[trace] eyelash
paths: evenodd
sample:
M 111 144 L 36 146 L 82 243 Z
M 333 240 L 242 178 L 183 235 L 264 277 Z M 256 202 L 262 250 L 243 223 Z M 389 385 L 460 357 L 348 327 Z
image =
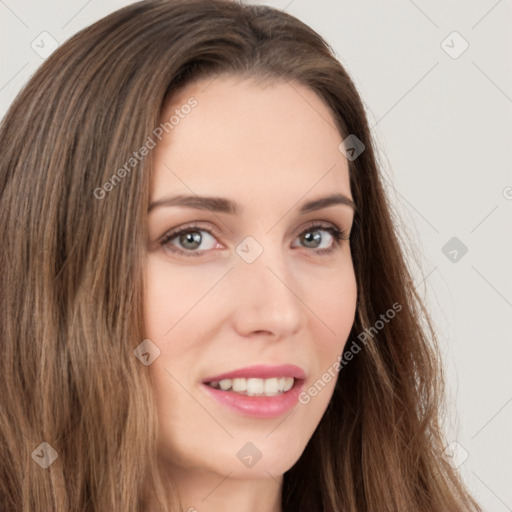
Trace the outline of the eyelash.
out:
M 195 250 L 193 251 L 180 249 L 169 243 L 173 239 L 184 233 L 200 231 L 204 231 L 215 238 L 220 235 L 215 233 L 215 230 L 209 230 L 197 225 L 190 226 L 185 226 L 167 233 L 163 236 L 159 243 L 162 247 L 167 246 L 172 252 L 177 253 L 186 257 L 196 257 L 201 256 L 203 252 L 207 252 L 207 250 L 199 251 Z M 319 223 L 310 225 L 300 233 L 299 236 L 305 233 L 320 230 L 328 231 L 334 239 L 333 246 L 327 249 L 312 249 L 317 255 L 329 255 L 335 250 L 341 247 L 343 240 L 349 240 L 349 237 L 346 232 L 337 228 L 337 227 L 333 225 L 317 224 Z

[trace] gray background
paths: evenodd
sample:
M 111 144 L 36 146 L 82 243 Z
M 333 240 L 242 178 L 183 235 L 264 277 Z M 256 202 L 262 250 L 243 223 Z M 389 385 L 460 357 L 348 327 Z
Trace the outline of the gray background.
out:
M 511 341 L 512 285 L 512 244 L 510 234 L 512 222 L 511 124 L 512 100 L 512 0 L 458 1 L 395 0 L 391 1 L 334 1 L 278 0 L 262 2 L 294 14 L 322 34 L 331 44 L 361 93 L 379 150 L 388 189 L 396 209 L 404 220 L 404 234 L 411 238 L 421 256 L 420 266 L 414 268 L 417 284 L 432 313 L 443 347 L 447 369 L 451 418 L 445 425 L 450 446 L 446 451 L 486 510 L 496 512 L 512 511 L 512 430 Z M 130 2 L 120 0 L 22 1 L 0 0 L 0 116 L 3 116 L 16 94 L 44 59 L 30 45 L 51 48 L 46 31 L 60 44 L 82 28 Z M 442 249 L 452 237 L 456 237 L 455 245 Z M 469 251 L 462 256 L 462 242 Z M 405 252 L 413 254 L 408 244 Z

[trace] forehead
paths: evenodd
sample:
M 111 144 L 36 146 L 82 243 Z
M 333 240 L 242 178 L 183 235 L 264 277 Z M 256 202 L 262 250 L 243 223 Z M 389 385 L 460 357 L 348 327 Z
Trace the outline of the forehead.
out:
M 332 111 L 314 91 L 299 83 L 280 81 L 261 83 L 237 77 L 218 77 L 197 82 L 181 90 L 163 110 L 161 120 L 162 124 L 173 118 L 172 126 L 155 148 L 155 167 L 153 172 L 152 197 L 164 192 L 210 193 L 215 192 L 237 195 L 239 200 L 248 199 L 259 193 L 270 195 L 277 201 L 285 193 L 298 199 L 310 190 L 315 196 L 322 192 L 342 192 L 350 196 L 348 162 L 338 148 L 342 138 L 336 126 Z

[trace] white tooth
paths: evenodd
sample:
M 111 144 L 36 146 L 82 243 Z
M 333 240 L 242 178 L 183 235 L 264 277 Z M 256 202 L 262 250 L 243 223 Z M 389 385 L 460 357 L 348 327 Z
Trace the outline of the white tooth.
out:
M 263 393 L 264 386 L 264 382 L 263 379 L 255 378 L 251 378 L 247 379 L 247 394 L 250 395 L 259 394 Z
M 285 392 L 289 390 L 293 387 L 294 381 L 294 379 L 290 377 L 286 377 L 288 378 L 285 378 L 284 388 L 283 389 Z
M 247 389 L 247 382 L 245 378 L 236 378 L 232 380 L 232 390 L 236 392 L 245 392 Z
M 220 381 L 213 381 L 209 383 L 211 387 L 225 391 L 231 391 L 252 396 L 256 395 L 263 396 L 275 396 L 281 393 L 289 391 L 294 386 L 294 379 L 290 377 L 282 377 L 280 378 L 270 378 L 266 379 L 256 378 L 247 378 L 223 379 Z
M 229 390 L 232 386 L 232 380 L 230 379 L 224 379 L 219 382 L 220 389 L 225 390 L 223 391 Z
M 266 379 L 264 382 L 264 393 L 268 394 L 269 393 L 278 393 L 279 389 L 278 388 L 278 379 L 276 378 L 269 378 L 271 379 Z

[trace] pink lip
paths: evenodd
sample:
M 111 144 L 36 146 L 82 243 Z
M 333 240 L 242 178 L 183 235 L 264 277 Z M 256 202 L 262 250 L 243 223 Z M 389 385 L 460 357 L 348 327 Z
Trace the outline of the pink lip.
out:
M 260 418 L 270 418 L 277 417 L 289 411 L 297 404 L 299 395 L 304 385 L 305 373 L 302 369 L 294 365 L 284 365 L 276 366 L 256 365 L 207 378 L 202 381 L 202 387 L 207 393 L 221 404 L 242 415 Z M 210 387 L 206 383 L 225 379 L 242 378 L 251 378 L 249 377 L 260 378 L 285 377 L 293 377 L 295 381 L 293 386 L 290 390 L 275 396 L 248 396 L 229 391 L 224 391 Z
M 289 364 L 274 366 L 262 365 L 257 365 L 236 370 L 211 377 L 202 380 L 203 383 L 207 383 L 215 381 L 219 381 L 224 379 L 245 378 L 261 378 L 263 379 L 277 377 L 293 377 L 294 379 L 301 380 L 305 379 L 305 372 L 300 367 Z

